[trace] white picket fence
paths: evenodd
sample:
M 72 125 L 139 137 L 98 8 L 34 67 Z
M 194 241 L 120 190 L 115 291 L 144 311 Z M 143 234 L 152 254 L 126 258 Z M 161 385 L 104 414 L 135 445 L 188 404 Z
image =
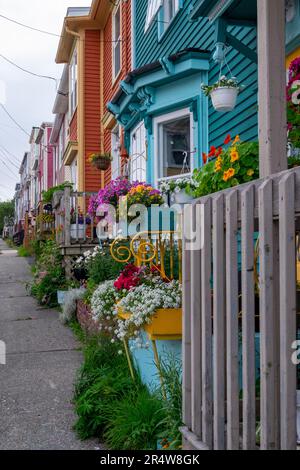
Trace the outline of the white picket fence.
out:
M 196 223 L 196 205 L 203 204 L 203 249 L 189 250 L 184 240 L 183 261 L 184 319 L 183 332 L 183 419 L 185 426 L 182 430 L 185 448 L 214 449 L 296 449 L 296 366 L 292 361 L 292 344 L 296 339 L 296 234 L 299 229 L 300 207 L 300 168 L 291 170 L 197 200 L 192 209 L 192 224 Z M 256 395 L 255 332 L 255 267 L 259 273 L 259 288 L 260 395 Z M 259 255 L 256 263 L 254 238 L 259 236 Z

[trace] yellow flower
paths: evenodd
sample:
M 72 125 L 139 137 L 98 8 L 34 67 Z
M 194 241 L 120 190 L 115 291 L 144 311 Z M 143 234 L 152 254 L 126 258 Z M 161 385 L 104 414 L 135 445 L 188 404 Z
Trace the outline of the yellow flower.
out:
M 250 177 L 252 177 L 254 173 L 254 170 L 253 169 L 249 169 L 247 172 L 247 175 Z
M 231 156 L 231 163 L 233 163 L 238 160 L 239 160 L 239 154 L 237 150 L 235 149 L 236 150 L 232 150 L 230 154 Z
M 217 160 L 215 164 L 215 172 L 217 172 L 221 171 L 222 167 L 221 161 L 219 161 Z
M 235 175 L 235 170 L 234 168 L 230 168 L 228 171 L 224 172 L 223 179 L 226 182 L 230 179 Z
M 232 144 L 232 146 L 233 146 L 240 142 L 240 138 L 239 135 L 237 135 L 234 140 Z

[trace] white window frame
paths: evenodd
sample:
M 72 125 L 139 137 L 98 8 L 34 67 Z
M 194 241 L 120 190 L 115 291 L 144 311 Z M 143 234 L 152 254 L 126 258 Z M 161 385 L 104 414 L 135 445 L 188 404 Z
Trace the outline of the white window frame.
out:
M 154 20 L 154 19 L 163 3 L 163 0 L 148 0 L 148 5 L 147 9 L 145 25 L 144 32 L 146 33 L 152 24 Z
M 130 181 L 132 182 L 138 180 L 142 182 L 147 180 L 147 132 L 144 121 L 140 121 L 131 132 L 130 137 Z M 144 150 L 140 153 L 136 153 L 133 150 L 133 138 L 136 142 L 140 142 L 141 147 L 144 142 Z M 143 134 L 143 137 L 140 135 Z
M 167 30 L 179 11 L 181 6 L 181 1 L 179 0 L 171 0 L 173 4 L 174 7 L 172 16 L 169 8 L 169 4 L 170 0 L 162 0 L 162 6 L 160 11 L 159 20 L 160 21 L 159 26 L 159 38 L 161 38 Z
M 69 76 L 69 91 L 70 89 L 69 97 L 69 101 L 70 119 L 72 118 L 77 107 L 78 101 L 78 54 L 77 49 L 75 46 L 70 64 L 69 69 L 70 67 Z
M 167 177 L 161 176 L 163 172 L 163 160 L 159 158 L 163 151 L 159 149 L 160 141 L 160 127 L 161 125 L 180 118 L 183 117 L 190 117 L 190 147 L 192 152 L 194 149 L 194 123 L 193 114 L 188 107 L 183 109 L 177 110 L 154 118 L 153 125 L 154 131 L 153 135 L 154 139 L 154 178 L 155 186 L 157 187 L 159 182 L 169 180 L 176 178 L 191 176 L 196 166 L 195 163 L 195 154 L 191 152 L 190 159 L 190 164 L 191 168 L 189 173 L 179 174 L 175 176 L 171 176 Z
M 119 2 L 116 6 L 113 12 L 112 17 L 112 66 L 112 72 L 113 82 L 117 79 L 121 72 L 122 68 L 122 44 L 121 40 L 122 34 L 122 9 L 121 2 Z M 115 20 L 118 12 L 119 12 L 119 16 L 120 26 L 119 36 L 117 38 L 116 33 Z M 120 67 L 118 71 L 117 72 L 115 68 L 116 64 L 116 51 L 119 50 L 119 57 Z

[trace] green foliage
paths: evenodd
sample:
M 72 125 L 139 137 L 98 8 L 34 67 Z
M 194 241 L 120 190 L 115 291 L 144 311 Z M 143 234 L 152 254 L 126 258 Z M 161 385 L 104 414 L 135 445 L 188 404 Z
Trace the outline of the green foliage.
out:
M 60 185 L 49 188 L 47 191 L 43 191 L 42 194 L 42 198 L 44 203 L 51 203 L 55 192 L 60 191 L 62 191 L 67 187 L 73 188 L 73 184 L 69 182 L 65 182 Z
M 190 188 L 187 191 L 195 197 L 200 197 L 239 185 L 250 181 L 259 178 L 259 147 L 257 142 L 246 142 L 237 144 L 222 151 L 217 160 L 211 161 L 201 168 L 194 171 L 193 178 L 193 183 L 196 183 L 197 189 Z
M 161 390 L 151 393 L 141 381 L 139 374 L 135 371 L 135 382 L 131 378 L 125 354 L 120 354 L 122 343 L 111 343 L 110 338 L 104 335 L 88 338 L 80 331 L 81 339 L 85 339 L 84 354 L 84 362 L 78 373 L 75 389 L 74 400 L 75 408 L 78 418 L 74 427 L 78 435 L 82 439 L 93 437 L 104 438 L 110 448 L 126 450 L 156 450 L 158 440 L 167 448 L 178 449 L 181 443 L 179 428 L 181 424 L 181 409 L 182 405 L 181 392 L 181 366 L 179 360 L 169 359 L 162 364 L 162 371 L 167 399 L 163 398 Z M 78 328 L 74 327 L 78 334 Z
M 27 249 L 23 246 L 22 246 L 18 248 L 18 256 L 21 257 L 30 257 L 31 255 L 31 253 L 29 249 Z
M 165 416 L 161 423 L 160 423 L 163 428 L 163 433 L 160 435 L 162 447 L 166 446 L 170 449 L 178 449 L 181 445 L 182 437 L 179 429 L 182 425 L 182 371 L 181 360 L 171 356 L 161 363 L 161 372 L 163 379 L 165 392 L 168 400 L 162 400 L 164 414 Z
M 61 256 L 59 248 L 54 241 L 49 240 L 39 246 L 39 256 L 35 266 L 35 274 L 33 283 L 30 286 L 30 293 L 37 298 L 38 302 L 42 305 L 46 305 L 49 307 L 53 307 L 57 306 L 57 290 L 67 289 L 68 285 L 66 281 L 64 269 L 62 265 L 63 258 Z
M 108 249 L 104 249 L 104 250 L 100 252 L 93 258 L 88 262 L 87 267 L 88 277 L 90 282 L 98 285 L 103 282 L 107 280 L 112 280 L 116 279 L 119 275 L 124 266 L 120 263 L 116 262 L 112 257 Z
M 7 201 L 3 202 L 0 202 L 0 231 L 1 235 L 4 227 L 4 218 L 7 217 L 14 217 L 14 201 Z
M 112 402 L 116 402 L 122 399 L 122 397 L 130 395 L 136 387 L 129 373 L 125 355 L 118 352 L 122 346 L 119 344 L 112 344 L 109 338 L 103 336 L 93 338 L 88 341 L 84 349 L 84 355 L 85 361 L 79 372 L 75 388 L 74 402 L 78 419 L 74 427 L 81 439 L 86 439 L 93 436 L 101 437 L 108 423 L 109 408 Z
M 126 397 L 121 401 L 114 403 L 113 407 L 111 406 L 108 413 L 109 427 L 105 433 L 104 437 L 110 448 L 114 449 L 131 450 L 155 450 L 160 435 L 163 429 L 164 410 L 160 400 L 156 397 L 151 395 L 147 389 L 142 389 Z

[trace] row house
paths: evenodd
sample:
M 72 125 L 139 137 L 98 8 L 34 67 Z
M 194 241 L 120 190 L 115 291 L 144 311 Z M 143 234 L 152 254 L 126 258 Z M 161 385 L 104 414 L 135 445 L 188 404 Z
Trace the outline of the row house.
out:
M 123 132 L 120 124 L 105 106 L 116 93 L 122 81 L 131 69 L 131 1 L 112 3 L 107 0 L 94 0 L 90 8 L 69 8 L 65 18 L 55 61 L 60 64 L 65 64 L 53 111 L 56 116 L 50 142 L 55 147 L 54 160 L 55 182 L 71 181 L 75 190 L 90 192 L 95 192 L 121 173 L 127 154 L 124 148 Z M 89 162 L 89 155 L 101 152 L 108 152 L 112 154 L 113 160 L 111 169 L 104 173 L 95 169 Z

